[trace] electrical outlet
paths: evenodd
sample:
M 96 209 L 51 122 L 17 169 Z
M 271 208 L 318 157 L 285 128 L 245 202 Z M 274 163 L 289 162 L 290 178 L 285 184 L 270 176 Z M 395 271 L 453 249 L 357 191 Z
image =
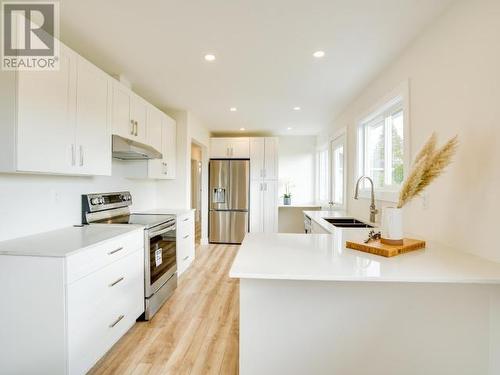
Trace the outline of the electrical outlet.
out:
M 52 202 L 53 204 L 57 204 L 60 203 L 61 197 L 61 193 L 55 190 L 52 190 L 51 192 Z

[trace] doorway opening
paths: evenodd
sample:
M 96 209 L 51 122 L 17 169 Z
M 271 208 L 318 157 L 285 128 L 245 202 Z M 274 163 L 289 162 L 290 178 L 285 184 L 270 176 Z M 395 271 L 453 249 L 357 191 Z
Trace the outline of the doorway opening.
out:
M 201 240 L 201 221 L 202 199 L 202 150 L 200 146 L 192 142 L 191 147 L 191 208 L 195 209 L 195 240 L 196 244 L 200 244 Z

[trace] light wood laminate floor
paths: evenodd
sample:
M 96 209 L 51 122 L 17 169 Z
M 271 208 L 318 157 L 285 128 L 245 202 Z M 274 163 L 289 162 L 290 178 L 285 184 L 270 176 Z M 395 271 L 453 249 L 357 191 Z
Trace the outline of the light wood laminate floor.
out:
M 150 322 L 138 322 L 91 370 L 90 374 L 219 374 L 229 375 L 238 374 L 239 310 L 239 281 L 228 277 L 229 270 L 239 246 L 213 245 L 197 246 L 196 259 L 190 268 L 181 276 L 175 293 Z

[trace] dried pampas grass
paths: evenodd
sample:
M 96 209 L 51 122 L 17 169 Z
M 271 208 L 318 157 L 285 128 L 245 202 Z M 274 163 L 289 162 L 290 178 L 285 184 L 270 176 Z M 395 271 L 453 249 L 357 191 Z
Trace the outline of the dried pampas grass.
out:
M 458 140 L 457 136 L 453 137 L 444 145 L 436 151 L 437 137 L 434 132 L 416 157 L 414 163 L 413 167 L 408 177 L 401 188 L 398 205 L 398 208 L 402 208 L 406 204 L 421 193 L 431 182 L 444 172 L 445 168 L 450 164 L 458 146 Z

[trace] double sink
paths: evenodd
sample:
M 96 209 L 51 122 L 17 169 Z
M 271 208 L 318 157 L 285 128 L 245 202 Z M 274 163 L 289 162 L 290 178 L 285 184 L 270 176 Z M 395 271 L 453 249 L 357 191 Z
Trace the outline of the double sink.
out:
M 324 220 L 325 220 L 334 226 L 340 228 L 374 228 L 371 224 L 367 224 L 354 218 L 324 218 Z

